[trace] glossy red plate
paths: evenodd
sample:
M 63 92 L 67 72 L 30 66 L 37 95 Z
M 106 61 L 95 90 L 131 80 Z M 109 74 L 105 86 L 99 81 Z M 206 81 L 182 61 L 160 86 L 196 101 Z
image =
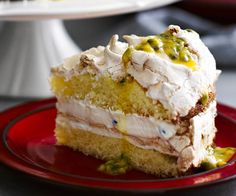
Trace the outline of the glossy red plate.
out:
M 133 170 L 124 175 L 116 176 L 107 175 L 97 171 L 98 166 L 103 162 L 92 157 L 83 155 L 82 153 L 74 151 L 66 147 L 59 146 L 55 146 L 55 139 L 53 131 L 55 124 L 54 120 L 56 115 L 55 103 L 55 99 L 44 100 L 28 103 L 8 110 L 0 114 L 0 131 L 2 139 L 0 145 L 0 160 L 4 163 L 14 168 L 35 176 L 43 178 L 51 181 L 84 187 L 90 187 L 102 189 L 137 190 L 149 190 L 153 189 L 158 190 L 172 189 L 192 187 L 211 184 L 217 182 L 231 179 L 236 177 L 236 156 L 225 166 L 210 171 L 184 177 L 168 179 L 159 179 L 154 176 L 145 174 L 141 172 Z M 216 143 L 218 146 L 225 147 L 227 146 L 236 147 L 236 110 L 224 105 L 218 104 L 218 115 L 216 119 L 216 123 L 218 130 L 216 138 Z

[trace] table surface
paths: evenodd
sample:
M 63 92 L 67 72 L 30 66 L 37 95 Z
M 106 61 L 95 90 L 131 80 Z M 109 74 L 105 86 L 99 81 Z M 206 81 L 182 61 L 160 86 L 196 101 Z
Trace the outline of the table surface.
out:
M 54 194 L 61 195 L 67 195 L 65 194 L 75 195 L 82 192 L 85 194 L 86 193 L 82 191 L 88 191 L 75 188 L 60 185 L 56 185 L 51 183 L 40 180 L 28 175 L 10 168 L 0 163 L 0 196 L 25 195 L 35 195 L 33 196 L 42 195 L 50 195 Z M 217 97 L 220 102 L 231 106 L 236 108 L 236 89 L 234 85 L 236 84 L 236 70 L 234 71 L 224 71 L 221 75 L 217 83 Z M 32 100 L 28 98 L 18 98 L 0 97 L 0 112 L 8 108 L 24 102 Z M 217 194 L 218 191 L 224 191 L 224 194 L 234 188 L 236 179 L 234 182 L 230 182 L 227 184 L 227 188 L 223 187 L 214 188 L 211 192 L 212 195 Z M 191 194 L 194 195 L 194 192 Z

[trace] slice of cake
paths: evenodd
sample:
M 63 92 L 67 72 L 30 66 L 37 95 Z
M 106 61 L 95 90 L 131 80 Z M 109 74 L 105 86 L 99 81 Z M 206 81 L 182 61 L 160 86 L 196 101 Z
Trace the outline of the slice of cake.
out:
M 183 30 L 179 27 L 171 25 L 166 31 L 159 35 L 141 37 L 134 35 L 124 36 L 125 42 L 120 42 L 117 35 L 113 36 L 107 46 L 97 46 L 65 60 L 64 64 L 52 69 L 50 81 L 52 90 L 55 94 L 58 101 L 56 105 L 58 110 L 55 133 L 58 145 L 64 145 L 80 151 L 87 155 L 91 155 L 104 160 L 116 160 L 120 157 L 126 157 L 130 165 L 136 169 L 162 177 L 167 177 L 184 175 L 194 167 L 198 167 L 207 154 L 207 149 L 212 146 L 216 131 L 214 119 L 216 115 L 215 82 L 219 74 L 212 55 L 200 39 L 198 34 L 192 30 Z

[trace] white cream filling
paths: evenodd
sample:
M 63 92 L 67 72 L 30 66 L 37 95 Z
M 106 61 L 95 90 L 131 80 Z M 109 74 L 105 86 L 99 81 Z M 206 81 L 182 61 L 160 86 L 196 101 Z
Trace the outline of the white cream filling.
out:
M 120 111 L 113 111 L 105 109 L 95 107 L 87 104 L 83 101 L 74 100 L 66 101 L 59 100 L 57 104 L 57 109 L 61 112 L 78 118 L 82 121 L 88 124 L 103 125 L 108 129 L 115 128 L 121 132 L 121 133 L 130 135 L 138 137 L 148 138 L 152 138 L 159 137 L 167 140 L 176 134 L 177 127 L 171 123 L 162 120 L 158 120 L 152 117 L 148 117 L 140 116 L 136 114 L 125 114 Z
M 64 117 L 60 115 L 58 115 L 56 119 L 56 123 L 62 126 L 66 126 L 66 124 L 69 124 L 69 126 L 75 129 L 80 129 L 86 131 L 88 131 L 95 134 L 108 137 L 117 138 L 121 138 L 123 137 L 121 133 L 117 132 L 115 132 L 109 131 L 109 129 L 102 127 L 98 127 L 92 126 L 85 122 L 77 121 Z
M 87 124 L 89 123 L 74 120 L 69 118 L 63 117 L 62 115 L 58 115 L 56 119 L 56 123 L 59 125 L 64 126 L 68 125 L 73 128 L 75 129 L 79 129 L 85 131 L 86 131 L 102 136 L 104 136 L 112 138 L 124 139 L 136 146 L 142 148 L 146 150 L 156 150 L 162 153 L 167 154 L 174 156 L 178 156 L 179 154 L 180 153 L 174 150 L 170 151 L 169 149 L 164 147 L 163 145 L 159 145 L 156 143 L 151 144 L 147 141 L 145 144 L 145 139 L 147 138 L 142 138 L 142 141 L 140 142 L 137 140 L 141 138 L 136 137 L 138 138 L 129 135 L 125 135 L 121 132 L 115 132 L 105 127 L 98 127 L 91 125 Z
M 165 55 L 155 55 L 157 54 L 134 50 L 131 56 L 131 61 L 126 68 L 122 61 L 122 56 L 129 45 L 134 47 L 142 42 L 142 40 L 145 38 L 133 35 L 124 37 L 128 43 L 120 42 L 118 40 L 118 35 L 114 35 L 106 47 L 100 46 L 88 50 L 83 52 L 79 55 L 66 59 L 64 64 L 60 68 L 64 74 L 68 79 L 71 77 L 71 70 L 77 72 L 77 74 L 87 73 L 92 73 L 98 76 L 107 73 L 115 80 L 122 78 L 127 73 L 134 77 L 137 82 L 142 86 L 147 89 L 146 95 L 152 99 L 160 101 L 164 107 L 170 111 L 174 117 L 178 115 L 183 116 L 187 115 L 190 109 L 194 107 L 203 94 L 210 91 L 214 91 L 214 84 L 220 72 L 216 67 L 215 60 L 211 53 L 201 40 L 196 32 L 183 30 L 178 26 L 170 25 L 167 29 L 175 29 L 175 36 L 184 39 L 187 43 L 189 48 L 195 52 L 191 54 L 196 61 L 198 69 L 194 71 L 184 65 L 174 63 Z M 80 62 L 90 66 L 79 67 Z

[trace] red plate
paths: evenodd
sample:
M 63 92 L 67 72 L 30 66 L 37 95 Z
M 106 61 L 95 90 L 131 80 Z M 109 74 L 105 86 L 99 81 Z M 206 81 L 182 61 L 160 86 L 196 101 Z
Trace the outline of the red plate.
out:
M 2 137 L 0 145 L 0 160 L 4 163 L 12 167 L 38 177 L 57 182 L 84 187 L 90 187 L 107 189 L 132 190 L 148 190 L 152 189 L 159 190 L 183 188 L 206 185 L 225 180 L 231 179 L 236 177 L 236 156 L 225 166 L 206 172 L 199 173 L 191 176 L 168 179 L 159 179 L 154 176 L 145 174 L 141 172 L 133 170 L 124 175 L 116 176 L 112 176 L 101 173 L 97 171 L 98 166 L 103 162 L 92 157 L 83 155 L 82 153 L 76 152 L 66 147 L 59 146 L 55 146 L 55 138 L 53 132 L 55 124 L 54 120 L 56 115 L 55 103 L 55 99 L 49 99 L 40 101 L 28 103 L 8 110 L 0 114 L 0 133 Z M 227 146 L 236 147 L 236 109 L 231 108 L 222 104 L 218 104 L 218 116 L 216 119 L 216 123 L 218 130 L 216 138 L 216 143 L 218 146 L 225 147 Z

